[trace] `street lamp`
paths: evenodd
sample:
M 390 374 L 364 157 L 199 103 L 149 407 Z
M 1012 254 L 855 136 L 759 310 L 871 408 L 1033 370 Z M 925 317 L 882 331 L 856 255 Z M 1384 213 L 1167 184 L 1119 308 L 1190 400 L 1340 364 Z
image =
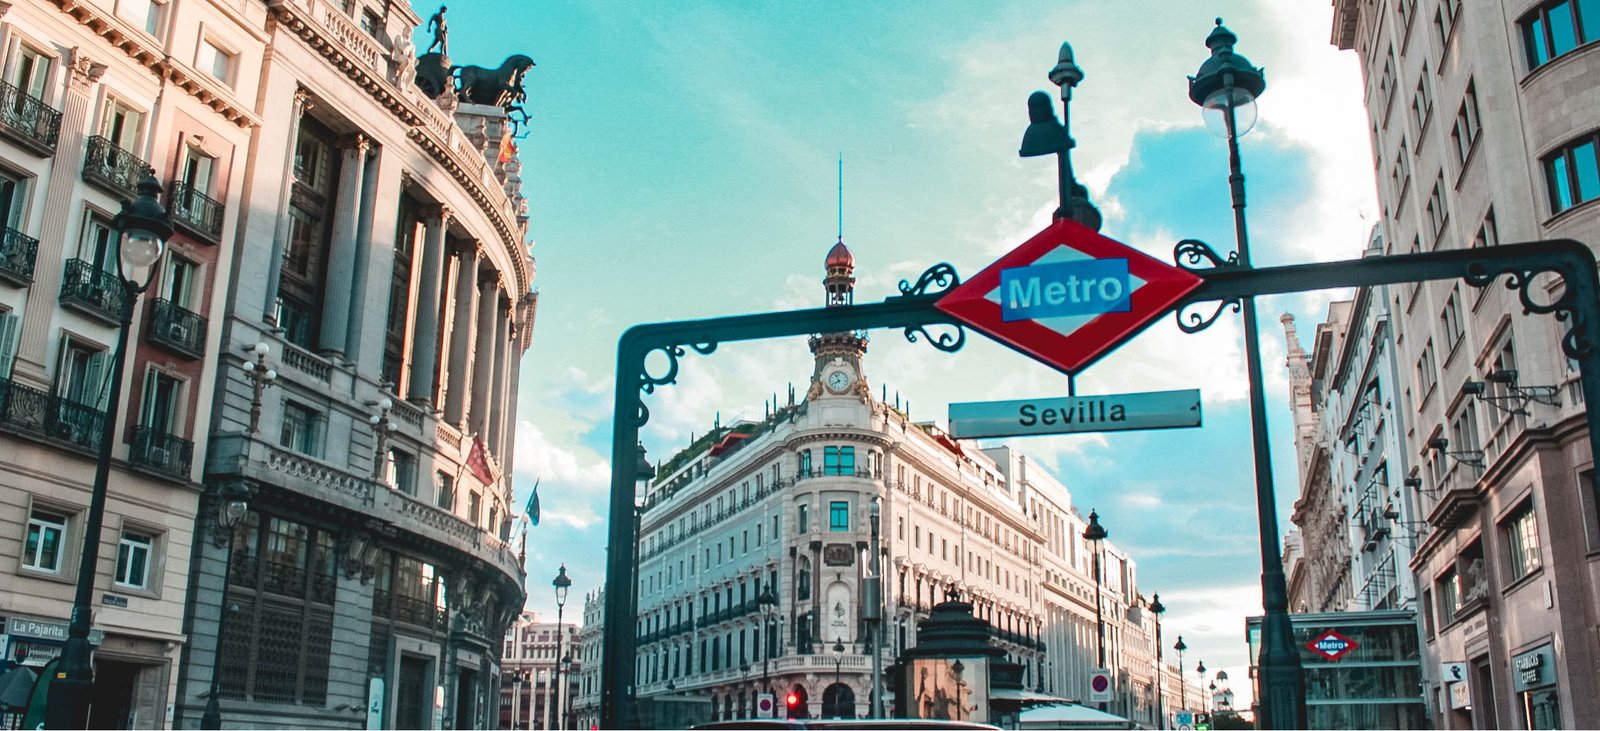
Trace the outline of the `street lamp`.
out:
M 1102 613 L 1102 597 L 1101 593 L 1102 569 L 1101 542 L 1108 537 L 1108 531 L 1100 524 L 1097 512 L 1092 509 L 1089 518 L 1089 522 L 1081 537 L 1093 543 L 1093 574 L 1095 583 L 1096 595 L 1097 647 L 1098 668 L 1103 670 L 1107 668 L 1104 641 L 1104 625 Z M 1106 708 L 1106 703 L 1102 700 L 1098 705 L 1103 712 Z
M 118 337 L 113 357 L 107 410 L 102 417 L 95 474 L 87 513 L 72 613 L 57 679 L 51 686 L 46 713 L 47 727 L 57 729 L 86 727 L 94 675 L 89 638 L 92 621 L 92 605 L 102 528 L 129 330 L 137 297 L 147 289 L 165 250 L 165 241 L 172 233 L 168 212 L 158 201 L 163 188 L 151 172 L 136 184 L 137 197 L 124 201 L 111 226 L 122 234 L 118 243 L 118 277 L 125 291 L 120 303 Z
M 1180 634 L 1174 648 L 1178 652 L 1179 662 L 1180 696 L 1180 710 L 1187 710 L 1186 691 L 1186 681 L 1183 670 L 1184 665 L 1183 654 L 1188 648 Z
M 1158 729 L 1164 729 L 1165 718 L 1163 706 L 1163 689 L 1164 669 L 1162 655 L 1163 649 L 1162 644 L 1160 620 L 1167 608 L 1159 601 L 1159 593 L 1154 593 L 1149 608 L 1155 619 L 1156 669 L 1156 720 Z
M 831 689 L 835 716 L 833 717 L 845 717 L 841 708 L 839 685 L 842 683 L 842 661 L 845 648 L 842 642 L 842 638 L 836 638 L 836 642 L 832 648 L 835 655 L 836 672 L 835 679 L 835 687 Z
M 1075 64 L 1071 45 L 1063 42 L 1058 55 L 1058 63 L 1048 74 L 1050 81 L 1059 87 L 1062 104 L 1062 123 L 1056 120 L 1049 96 L 1043 92 L 1033 92 L 1028 101 L 1030 122 L 1019 150 L 1019 156 L 1028 157 L 1056 154 L 1058 159 L 1058 180 L 1059 206 L 1052 216 L 1056 219 L 1070 219 L 1094 230 L 1099 230 L 1102 216 L 1089 201 L 1086 189 L 1075 180 L 1070 158 L 1070 150 L 1076 145 L 1069 132 L 1072 89 L 1084 78 L 1083 70 Z
M 566 653 L 561 656 L 559 662 L 561 667 L 569 679 L 568 682 L 570 683 L 572 668 L 572 656 L 570 648 Z M 559 724 L 559 728 L 565 728 L 565 726 L 570 725 L 570 718 L 571 710 L 564 701 L 560 709 L 561 712 Z M 564 698 L 567 693 L 560 693 L 560 696 Z
M 567 571 L 563 562 L 560 567 L 557 575 L 552 582 L 558 608 L 558 618 L 556 631 L 557 637 L 556 657 L 558 658 L 553 673 L 553 681 L 551 687 L 553 698 L 550 704 L 551 716 L 551 722 L 549 728 L 559 729 L 562 721 L 560 713 L 561 699 L 560 685 L 562 645 L 563 639 L 562 614 L 569 589 L 572 583 L 567 575 Z
M 1254 297 L 1241 297 L 1247 373 L 1249 386 L 1262 571 L 1263 609 L 1262 645 L 1258 661 L 1261 694 L 1261 728 L 1304 728 L 1307 723 L 1303 672 L 1288 613 L 1288 592 L 1279 549 L 1279 536 L 1267 430 L 1267 421 Z M 1256 118 L 1255 100 L 1265 89 L 1264 72 L 1233 51 L 1237 37 L 1218 20 L 1205 42 L 1212 54 L 1189 80 L 1189 96 L 1209 120 L 1220 116 L 1229 151 L 1229 186 L 1234 217 L 1238 267 L 1248 270 L 1251 266 L 1245 215 L 1244 177 L 1241 168 L 1238 138 L 1252 127 Z
M 210 685 L 206 705 L 201 720 L 201 729 L 221 729 L 220 700 L 220 687 L 222 644 L 228 617 L 233 611 L 228 598 L 231 581 L 231 563 L 238 526 L 248 514 L 249 489 L 237 481 L 229 481 L 221 486 L 216 494 L 217 512 L 213 539 L 219 545 L 226 545 L 225 567 L 211 673 Z
M 271 347 L 265 342 L 257 342 L 252 345 L 244 346 L 243 351 L 249 356 L 254 356 L 254 360 L 246 359 L 241 366 L 252 383 L 252 398 L 248 433 L 253 436 L 259 432 L 259 423 L 262 411 L 262 399 L 265 389 L 277 379 L 276 371 L 268 366 L 266 359 Z
M 763 692 L 770 695 L 771 691 L 769 672 L 769 661 L 774 648 L 774 637 L 771 614 L 777 608 L 778 602 L 770 582 L 768 582 L 757 596 L 757 604 L 761 609 L 763 617 L 763 645 L 762 651 L 763 669 Z

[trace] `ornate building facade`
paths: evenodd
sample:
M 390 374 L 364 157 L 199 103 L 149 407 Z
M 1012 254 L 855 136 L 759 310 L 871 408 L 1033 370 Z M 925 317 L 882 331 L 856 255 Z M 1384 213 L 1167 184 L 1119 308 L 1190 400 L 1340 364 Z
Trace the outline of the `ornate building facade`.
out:
M 1103 602 L 1108 655 L 1123 680 L 1114 709 L 1155 721 L 1157 677 L 1176 691 L 1176 671 L 1155 669 L 1153 623 L 1142 609 L 1135 564 L 1111 542 L 1103 542 L 1105 578 L 1096 591 L 1090 547 L 1081 536 L 1086 524 L 1063 486 L 1026 456 L 1004 447 L 986 450 L 950 437 L 933 424 L 912 422 L 897 405 L 876 397 L 866 369 L 866 334 L 848 331 L 811 337 L 812 371 L 804 398 L 773 405 L 765 419 L 717 427 L 662 464 L 646 490 L 641 517 L 637 673 L 639 698 L 658 704 L 686 698 L 709 703 L 708 720 L 755 717 L 757 696 L 772 691 L 782 714 L 813 717 L 863 717 L 872 708 L 872 652 L 880 653 L 886 668 L 916 640 L 916 625 L 951 590 L 972 604 L 1010 660 L 1026 666 L 1025 686 L 1034 692 L 1086 699 L 1089 671 L 1096 663 L 1095 602 Z M 841 241 L 825 257 L 825 304 L 848 305 L 854 294 L 854 257 Z M 876 544 L 881 551 L 884 623 L 876 625 L 863 592 Z
M 1394 396 L 1407 419 L 1402 446 L 1412 462 L 1403 478 L 1417 487 L 1419 515 L 1428 525 L 1410 563 L 1419 590 L 1431 710 L 1439 727 L 1565 728 L 1600 725 L 1600 636 L 1593 632 L 1600 607 L 1600 516 L 1585 416 L 1589 403 L 1560 344 L 1567 324 L 1545 315 L 1527 315 L 1519 293 L 1498 284 L 1477 289 L 1457 280 L 1389 288 L 1399 380 Z M 1331 41 L 1356 52 L 1363 67 L 1385 254 L 1559 238 L 1600 244 L 1600 42 L 1600 9 L 1572 0 L 1500 2 L 1335 0 Z M 1444 663 L 1463 670 L 1460 678 L 1440 675 Z
M 501 729 L 589 729 L 590 725 L 577 725 L 573 700 L 583 672 L 578 627 L 574 624 L 541 621 L 536 612 L 523 612 L 511 626 L 505 638 L 502 659 L 498 720 Z M 557 696 L 563 697 L 560 706 L 553 705 Z M 555 671 L 560 664 L 559 678 Z

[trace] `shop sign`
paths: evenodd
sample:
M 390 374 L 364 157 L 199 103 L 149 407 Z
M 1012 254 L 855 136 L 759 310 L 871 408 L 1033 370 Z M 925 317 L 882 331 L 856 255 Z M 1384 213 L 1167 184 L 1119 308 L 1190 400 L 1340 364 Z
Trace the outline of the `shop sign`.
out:
M 69 635 L 69 625 L 65 623 L 17 617 L 7 617 L 5 633 L 17 637 L 65 643 Z M 97 646 L 101 644 L 104 638 L 104 630 L 91 629 L 88 638 L 91 644 Z
M 1467 681 L 1448 683 L 1450 709 L 1466 709 L 1471 707 L 1470 687 Z
M 1548 643 L 1532 650 L 1513 656 L 1512 661 L 1514 691 L 1523 692 L 1533 688 L 1554 684 L 1553 670 L 1554 664 L 1553 649 Z

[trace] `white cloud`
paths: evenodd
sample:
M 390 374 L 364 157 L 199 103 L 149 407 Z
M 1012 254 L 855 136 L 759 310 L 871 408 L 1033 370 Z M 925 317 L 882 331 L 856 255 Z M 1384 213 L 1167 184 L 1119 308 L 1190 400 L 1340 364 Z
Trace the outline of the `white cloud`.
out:
M 529 421 L 518 421 L 516 436 L 515 469 L 517 474 L 526 478 L 539 480 L 542 488 L 542 514 L 546 514 L 543 503 L 554 493 L 572 493 L 594 495 L 602 495 L 609 489 L 610 471 L 608 460 L 579 447 L 564 446 L 549 438 L 539 426 Z

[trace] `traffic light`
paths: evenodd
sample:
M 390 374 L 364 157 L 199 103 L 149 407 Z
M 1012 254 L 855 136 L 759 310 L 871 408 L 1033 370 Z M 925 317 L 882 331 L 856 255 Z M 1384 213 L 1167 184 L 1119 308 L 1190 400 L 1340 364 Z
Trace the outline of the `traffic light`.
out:
M 788 718 L 797 718 L 800 704 L 800 698 L 798 694 L 794 692 L 790 692 L 786 696 L 785 700 Z

